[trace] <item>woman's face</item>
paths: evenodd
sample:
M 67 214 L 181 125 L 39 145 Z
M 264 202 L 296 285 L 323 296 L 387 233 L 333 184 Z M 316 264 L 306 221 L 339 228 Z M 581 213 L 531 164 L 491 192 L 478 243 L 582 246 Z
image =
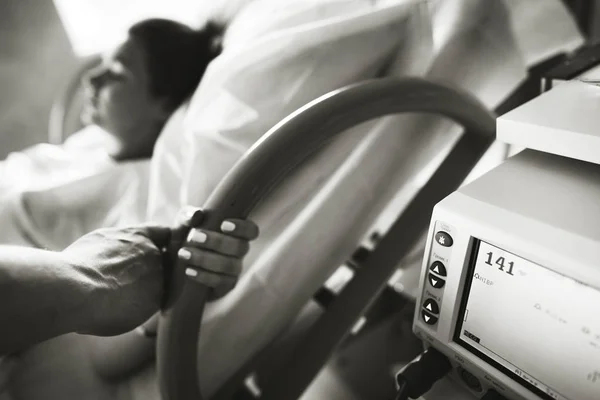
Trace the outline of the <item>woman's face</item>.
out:
M 141 135 L 149 128 L 166 119 L 164 103 L 161 99 L 152 94 L 150 87 L 150 76 L 146 67 L 146 60 L 144 49 L 133 40 L 129 39 L 104 57 L 101 65 L 92 70 L 84 77 L 85 97 L 85 103 L 82 115 L 84 122 L 96 124 L 116 136 L 125 136 L 133 133 Z

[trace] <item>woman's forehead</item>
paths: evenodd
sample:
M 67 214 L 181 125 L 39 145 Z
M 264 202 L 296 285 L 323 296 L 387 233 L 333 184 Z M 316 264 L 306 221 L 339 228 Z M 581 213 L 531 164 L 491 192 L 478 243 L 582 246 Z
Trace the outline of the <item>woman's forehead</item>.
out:
M 118 61 L 130 70 L 140 71 L 145 69 L 145 64 L 144 59 L 145 57 L 143 49 L 136 41 L 130 38 L 127 39 L 110 51 L 105 54 L 104 59 L 108 61 Z

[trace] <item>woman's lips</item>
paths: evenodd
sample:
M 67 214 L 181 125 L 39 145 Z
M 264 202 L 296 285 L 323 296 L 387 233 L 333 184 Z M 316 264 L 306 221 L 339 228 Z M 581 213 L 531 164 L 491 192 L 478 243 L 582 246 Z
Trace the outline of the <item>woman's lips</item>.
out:
M 98 103 L 99 96 L 98 92 L 93 89 L 94 88 L 86 87 L 84 91 L 84 97 L 86 105 L 87 106 L 96 107 Z
M 97 96 L 93 96 L 91 97 L 86 97 L 85 101 L 84 102 L 84 107 L 89 110 L 95 111 L 97 108 L 98 102 L 98 98 Z
M 98 110 L 99 98 L 98 94 L 94 92 L 85 90 L 84 94 L 83 105 L 81 112 L 81 119 L 87 123 L 95 123 L 99 112 Z

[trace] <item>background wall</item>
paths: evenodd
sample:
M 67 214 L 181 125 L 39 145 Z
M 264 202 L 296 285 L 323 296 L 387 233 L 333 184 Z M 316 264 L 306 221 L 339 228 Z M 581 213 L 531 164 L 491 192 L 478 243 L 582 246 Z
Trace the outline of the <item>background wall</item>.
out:
M 8 152 L 18 150 L 35 143 L 46 141 L 48 116 L 52 101 L 65 80 L 72 75 L 78 62 L 51 0 L 0 0 L 0 159 L 4 158 Z

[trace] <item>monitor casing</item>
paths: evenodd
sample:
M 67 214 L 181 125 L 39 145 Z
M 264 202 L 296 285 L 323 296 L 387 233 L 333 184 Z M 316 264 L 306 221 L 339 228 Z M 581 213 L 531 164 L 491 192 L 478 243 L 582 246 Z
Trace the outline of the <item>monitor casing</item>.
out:
M 597 155 L 590 152 L 590 140 L 600 146 L 600 135 L 581 143 L 556 151 L 555 135 L 560 135 L 566 144 L 565 129 L 548 130 L 548 137 L 539 129 L 530 129 L 545 115 L 533 104 L 527 103 L 525 111 L 517 109 L 498 120 L 498 138 L 518 138 L 515 144 L 533 147 L 520 152 L 469 184 L 462 187 L 437 204 L 433 210 L 423 262 L 413 330 L 426 346 L 432 346 L 444 353 L 452 362 L 453 368 L 450 376 L 466 387 L 477 397 L 481 397 L 488 389 L 493 388 L 508 399 L 519 400 L 539 400 L 539 396 L 519 382 L 454 341 L 464 295 L 469 267 L 473 257 L 473 247 L 478 239 L 553 271 L 600 290 L 600 166 L 596 162 Z M 443 288 L 434 289 L 428 278 L 431 265 L 440 260 L 446 268 Z M 439 318 L 433 326 L 425 322 L 422 313 L 425 299 L 433 297 L 438 302 Z M 466 384 L 461 374 L 463 368 L 479 380 L 482 390 L 478 391 Z M 540 99 L 551 94 L 557 99 L 555 91 L 573 89 L 568 82 L 532 101 L 548 107 L 549 99 Z M 453 246 L 445 247 L 436 242 L 436 233 L 446 231 L 451 237 Z M 600 95 L 600 87 L 580 87 L 588 98 L 592 93 Z M 554 116 L 549 119 L 560 120 L 564 127 L 569 116 Z M 502 129 L 510 129 L 510 134 L 504 135 Z M 535 138 L 524 138 L 530 131 Z M 598 112 L 598 126 L 600 133 L 600 112 Z M 581 131 L 575 138 L 585 136 Z

